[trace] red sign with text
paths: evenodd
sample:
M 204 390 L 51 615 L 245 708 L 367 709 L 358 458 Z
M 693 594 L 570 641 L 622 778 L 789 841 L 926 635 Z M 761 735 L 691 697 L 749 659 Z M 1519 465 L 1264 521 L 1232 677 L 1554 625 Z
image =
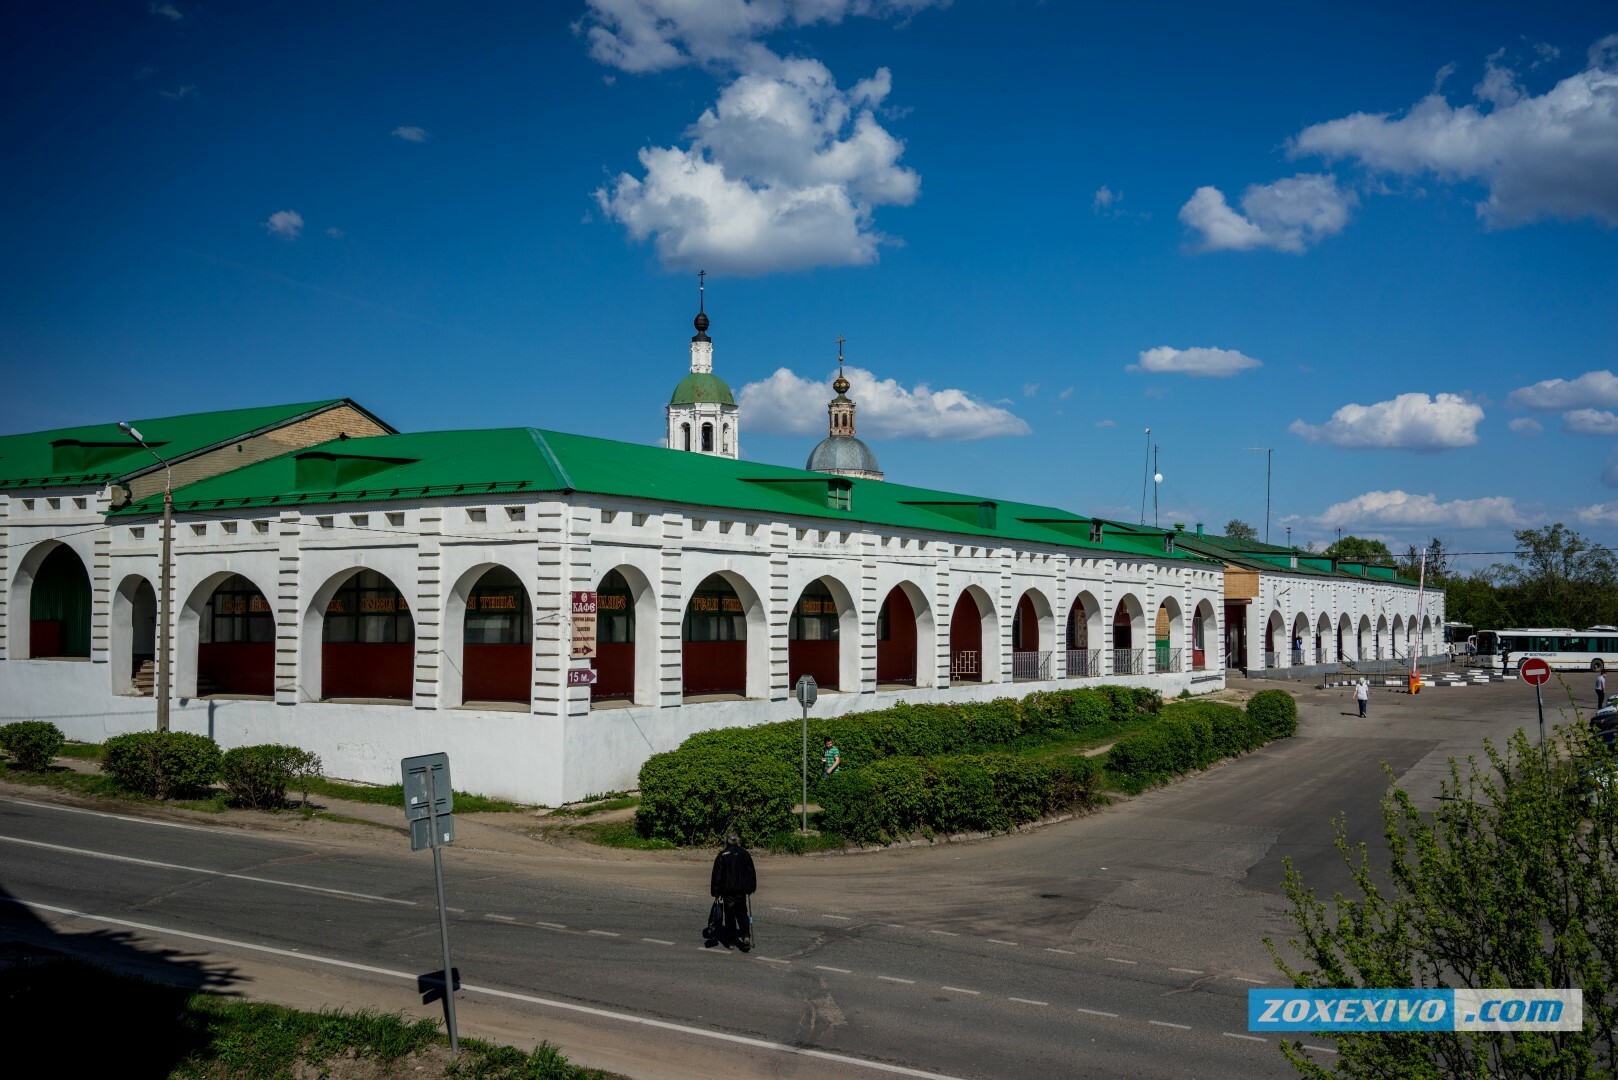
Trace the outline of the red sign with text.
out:
M 1549 664 L 1542 658 L 1528 658 L 1521 663 L 1520 670 L 1521 677 L 1528 683 L 1536 686 L 1544 683 L 1548 680 L 1550 673 Z

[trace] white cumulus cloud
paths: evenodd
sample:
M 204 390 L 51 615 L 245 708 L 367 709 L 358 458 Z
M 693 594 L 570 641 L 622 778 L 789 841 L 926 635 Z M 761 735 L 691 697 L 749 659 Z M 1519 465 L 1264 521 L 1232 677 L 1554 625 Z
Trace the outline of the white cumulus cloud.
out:
M 1519 526 L 1526 523 L 1510 497 L 1500 496 L 1442 502 L 1433 494 L 1413 494 L 1398 490 L 1368 492 L 1329 507 L 1313 520 L 1320 526 L 1356 529 L 1365 525 L 1473 528 Z
M 1139 363 L 1126 365 L 1126 370 L 1153 373 L 1173 373 L 1209 377 L 1230 377 L 1244 370 L 1263 366 L 1261 362 L 1238 351 L 1217 348 L 1197 347 L 1182 350 L 1167 346 L 1159 346 L 1139 353 Z
M 1574 434 L 1605 436 L 1618 435 L 1618 414 L 1609 411 L 1586 408 L 1567 411 L 1562 415 L 1563 431 Z
M 399 126 L 392 130 L 391 134 L 407 142 L 422 143 L 426 141 L 428 137 L 426 130 L 418 126 Z
M 1484 417 L 1483 408 L 1456 394 L 1440 393 L 1433 397 L 1423 393 L 1405 393 L 1391 400 L 1368 405 L 1348 404 L 1336 410 L 1329 421 L 1321 425 L 1310 425 L 1300 419 L 1293 422 L 1288 430 L 1310 442 L 1353 448 L 1409 449 L 1426 452 L 1472 445 L 1477 441 L 1476 426 Z
M 263 224 L 267 231 L 273 235 L 289 241 L 296 240 L 300 237 L 305 222 L 296 210 L 284 210 L 273 213 Z
M 1618 407 L 1618 376 L 1607 370 L 1586 372 L 1571 381 L 1558 378 L 1543 381 L 1512 391 L 1507 398 L 1508 405 L 1540 411 L 1558 411 L 1578 407 L 1593 406 Z
M 158 3 L 153 1 L 147 5 L 149 13 L 172 22 L 178 22 L 184 20 L 184 14 L 171 2 Z
M 1513 432 L 1530 437 L 1537 436 L 1543 432 L 1543 425 L 1538 421 L 1531 418 L 1516 418 L 1509 422 L 1508 427 Z
M 848 395 L 857 403 L 856 428 L 860 436 L 962 441 L 1031 433 L 1028 423 L 1008 410 L 979 400 L 958 389 L 934 390 L 923 384 L 908 390 L 892 378 L 879 379 L 867 370 L 849 365 L 843 370 L 852 387 Z M 783 366 L 766 379 L 746 384 L 740 391 L 739 404 L 751 430 L 777 434 L 810 435 L 827 431 L 826 412 L 813 405 L 830 399 L 829 377 L 817 380 L 801 377 Z
M 1584 525 L 1618 525 L 1618 502 L 1592 504 L 1591 506 L 1577 508 L 1574 513 L 1578 521 Z
M 1339 187 L 1333 174 L 1301 174 L 1269 184 L 1248 186 L 1242 197 L 1240 213 L 1229 205 L 1224 194 L 1214 186 L 1199 187 L 1179 213 L 1181 222 L 1201 235 L 1197 245 L 1202 251 L 1272 249 L 1296 254 L 1344 228 L 1358 197 L 1352 192 Z
M 1483 79 L 1474 87 L 1475 102 L 1453 107 L 1438 88 L 1402 114 L 1361 112 L 1305 128 L 1289 144 L 1290 155 L 1354 161 L 1371 172 L 1410 176 L 1430 175 L 1446 182 L 1475 182 L 1489 191 L 1476 210 L 1486 225 L 1508 227 L 1546 218 L 1569 220 L 1592 218 L 1609 227 L 1618 225 L 1618 78 L 1618 34 L 1612 34 L 1591 46 L 1586 68 L 1538 95 L 1529 94 L 1497 53 L 1489 58 Z

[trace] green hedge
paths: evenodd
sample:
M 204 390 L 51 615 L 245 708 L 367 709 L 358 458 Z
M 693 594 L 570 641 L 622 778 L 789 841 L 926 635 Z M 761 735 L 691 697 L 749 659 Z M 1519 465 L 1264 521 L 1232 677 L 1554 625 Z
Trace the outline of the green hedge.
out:
M 277 809 L 285 805 L 287 788 L 296 780 L 306 780 L 320 774 L 321 761 L 317 754 L 292 746 L 277 743 L 234 748 L 224 753 L 221 763 L 221 773 L 224 784 L 236 805 L 256 809 Z M 306 802 L 308 791 L 305 783 L 303 794 Z
M 1202 701 L 1174 702 L 1164 706 L 1157 722 L 1119 740 L 1108 753 L 1106 766 L 1119 788 L 1134 793 L 1191 770 L 1203 769 L 1217 761 L 1254 750 L 1277 738 L 1290 736 L 1296 729 L 1296 702 L 1287 691 L 1267 690 L 1255 695 L 1245 711 L 1234 706 Z
M 131 733 L 107 739 L 100 768 L 122 786 L 135 792 L 160 799 L 203 793 L 220 777 L 222 757 L 217 745 L 204 736 L 172 731 Z
M 1005 830 L 1062 810 L 1089 804 L 1101 774 L 1096 760 L 1075 754 L 1039 760 L 995 754 L 934 758 L 890 757 L 819 782 L 814 792 L 822 807 L 821 828 L 852 841 L 866 843 L 891 841 L 907 835 Z
M 28 771 L 41 771 L 47 769 L 66 743 L 65 737 L 57 726 L 47 721 L 17 721 L 0 727 L 0 748 L 21 768 Z
M 793 828 L 792 807 L 799 802 L 801 775 L 799 767 L 732 751 L 689 752 L 684 749 L 651 757 L 640 770 L 641 801 L 636 816 L 637 829 L 643 836 L 663 838 L 684 845 L 709 845 L 721 841 L 729 828 L 737 828 L 746 844 L 760 841 Z

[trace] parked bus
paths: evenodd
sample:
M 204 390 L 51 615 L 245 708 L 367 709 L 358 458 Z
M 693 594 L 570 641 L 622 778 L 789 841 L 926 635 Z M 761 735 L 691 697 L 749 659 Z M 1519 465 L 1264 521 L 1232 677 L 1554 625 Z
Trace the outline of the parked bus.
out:
M 1582 631 L 1565 628 L 1511 628 L 1495 632 L 1499 652 L 1507 655 L 1508 664 L 1519 667 L 1522 660 L 1532 657 L 1545 660 L 1552 669 L 1601 671 L 1610 666 L 1618 665 L 1618 626 L 1595 626 Z

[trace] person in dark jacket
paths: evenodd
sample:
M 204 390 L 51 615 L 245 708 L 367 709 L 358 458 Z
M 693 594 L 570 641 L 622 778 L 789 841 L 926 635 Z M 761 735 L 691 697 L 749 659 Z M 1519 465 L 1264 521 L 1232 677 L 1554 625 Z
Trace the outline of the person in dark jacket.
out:
M 721 900 L 724 912 L 724 934 L 727 939 L 735 942 L 742 951 L 748 951 L 752 945 L 748 898 L 756 889 L 756 873 L 750 854 L 741 845 L 739 834 L 733 830 L 726 836 L 726 847 L 716 856 L 712 870 L 710 895 Z

